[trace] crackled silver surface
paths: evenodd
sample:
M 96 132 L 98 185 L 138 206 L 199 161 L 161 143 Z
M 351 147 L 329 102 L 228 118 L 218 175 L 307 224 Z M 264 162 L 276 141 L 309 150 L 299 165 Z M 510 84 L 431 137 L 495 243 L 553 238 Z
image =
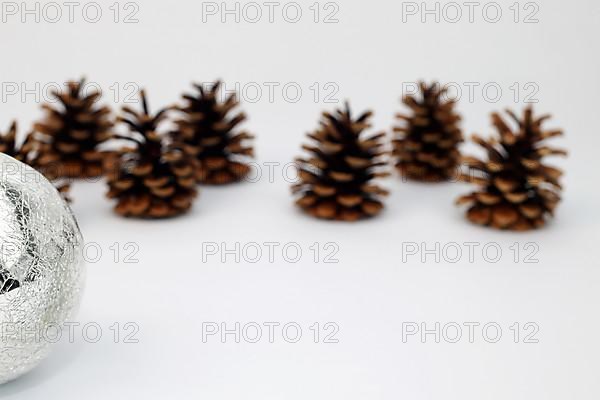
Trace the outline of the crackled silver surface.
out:
M 38 173 L 26 165 L 0 153 L 0 384 L 16 378 L 32 369 L 47 356 L 51 345 L 47 330 L 62 326 L 65 321 L 72 317 L 78 305 L 83 285 L 84 269 L 81 252 L 82 240 L 78 226 L 69 208 L 52 185 Z

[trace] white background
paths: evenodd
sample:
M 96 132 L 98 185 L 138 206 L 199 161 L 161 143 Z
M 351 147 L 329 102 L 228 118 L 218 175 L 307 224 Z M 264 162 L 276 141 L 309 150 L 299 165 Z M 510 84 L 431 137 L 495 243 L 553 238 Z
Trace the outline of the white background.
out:
M 263 167 L 257 182 L 203 190 L 190 215 L 175 220 L 150 222 L 121 219 L 113 214 L 102 183 L 76 183 L 73 208 L 90 249 L 87 288 L 78 321 L 102 327 L 102 338 L 94 345 L 76 328 L 74 343 L 61 343 L 49 359 L 31 374 L 0 388 L 1 398 L 124 399 L 241 399 L 597 399 L 600 392 L 598 377 L 600 276 L 597 254 L 598 227 L 598 116 L 600 3 L 590 0 L 537 2 L 536 23 L 522 23 L 534 7 L 521 1 L 518 24 L 511 1 L 499 1 L 502 19 L 493 24 L 494 10 L 478 5 L 469 23 L 468 8 L 461 3 L 462 18 L 454 24 L 455 10 L 446 7 L 440 18 L 404 15 L 402 1 L 338 1 L 337 24 L 321 21 L 334 8 L 323 9 L 316 24 L 310 0 L 298 2 L 304 14 L 298 24 L 285 21 L 280 4 L 271 23 L 264 5 L 259 23 L 229 15 L 223 24 L 219 15 L 203 17 L 202 1 L 139 1 L 138 23 L 123 24 L 125 2 L 120 3 L 120 23 L 113 22 L 112 1 L 100 2 L 103 18 L 95 24 L 84 21 L 81 2 L 69 24 L 66 6 L 61 21 L 50 23 L 56 14 L 35 16 L 5 15 L 0 27 L 1 130 L 17 117 L 23 132 L 40 116 L 39 103 L 48 84 L 86 76 L 105 90 L 104 102 L 118 108 L 130 83 L 147 88 L 153 108 L 175 103 L 191 82 L 224 78 L 229 88 L 262 86 L 262 96 L 254 103 L 255 92 L 247 92 L 242 107 L 250 118 L 244 127 L 256 134 L 257 163 Z M 281 167 L 299 154 L 305 133 L 316 127 L 320 112 L 337 106 L 325 103 L 323 85 L 333 83 L 339 90 L 332 99 L 350 100 L 355 110 L 375 109 L 374 129 L 389 131 L 405 84 L 422 78 L 458 83 L 464 91 L 459 105 L 465 134 L 490 135 L 489 112 L 509 107 L 520 109 L 533 84 L 537 110 L 555 115 L 548 126 L 565 128 L 566 137 L 553 142 L 569 150 L 570 158 L 555 163 L 566 170 L 565 195 L 556 219 L 541 231 L 516 234 L 471 226 L 452 201 L 470 189 L 462 184 L 426 185 L 402 182 L 397 175 L 383 183 L 392 191 L 385 212 L 376 219 L 353 224 L 323 222 L 306 217 L 295 209 Z M 212 336 L 202 343 L 202 327 L 205 322 L 227 323 L 298 323 L 304 331 L 298 344 L 287 343 L 278 329 L 271 344 L 265 327 L 259 344 Z M 412 336 L 402 343 L 403 322 L 439 324 L 478 322 L 472 344 L 465 326 L 459 343 Z M 259 263 L 204 255 L 203 246 L 212 242 L 226 245 L 281 242 L 272 264 L 268 261 L 267 246 Z M 411 241 L 432 248 L 458 242 L 465 253 L 458 262 L 402 255 Z M 313 343 L 313 323 L 337 323 L 339 344 Z M 323 248 L 315 262 L 311 245 L 336 243 L 338 263 L 325 263 Z M 299 263 L 286 262 L 280 251 L 285 243 L 295 243 L 304 251 Z M 502 338 L 493 345 L 482 336 L 481 325 L 496 322 L 502 329 Z M 495 242 L 504 252 L 497 263 L 485 261 L 481 248 Z M 281 88 L 290 82 L 304 90 L 296 104 L 282 96 Z M 524 343 L 524 324 L 530 322 L 539 327 L 534 343 Z M 124 343 L 124 323 L 137 325 L 136 343 Z M 536 263 L 525 263 L 525 244 L 537 245 Z M 471 263 L 464 242 L 481 243 Z M 489 83 L 503 90 L 499 99 L 481 89 Z M 138 246 L 132 263 L 126 263 L 127 243 Z M 271 181 L 264 163 L 280 163 Z M 518 321 L 522 332 L 517 344 L 510 327 Z M 265 82 L 277 82 L 279 86 L 271 100 Z M 121 333 L 116 344 L 112 325 L 119 322 Z M 511 247 L 516 242 L 521 251 L 516 262 Z M 477 86 L 471 98 L 465 81 Z M 323 90 L 315 102 L 314 82 Z M 36 90 L 39 100 L 22 89 Z M 121 250 L 117 256 L 111 248 L 115 242 Z M 514 84 L 521 88 L 516 104 Z M 465 153 L 478 151 L 466 144 Z

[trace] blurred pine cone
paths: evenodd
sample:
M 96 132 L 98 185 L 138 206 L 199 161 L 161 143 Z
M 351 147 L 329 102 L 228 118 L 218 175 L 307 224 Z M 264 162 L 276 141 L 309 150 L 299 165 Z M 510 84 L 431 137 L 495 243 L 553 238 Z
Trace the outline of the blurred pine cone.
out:
M 187 154 L 195 158 L 195 176 L 199 183 L 218 185 L 240 181 L 250 172 L 250 166 L 246 163 L 253 155 L 253 148 L 247 142 L 254 137 L 245 131 L 237 132 L 236 127 L 247 118 L 241 111 L 231 117 L 230 112 L 239 104 L 234 93 L 223 102 L 219 101 L 218 96 L 221 82 L 217 81 L 208 91 L 201 84 L 194 84 L 197 94 L 183 94 L 185 105 L 179 108 L 182 114 L 180 119 L 176 121 L 177 129 L 172 135 L 175 141 L 182 143 L 181 149 Z
M 396 166 L 402 175 L 414 180 L 430 182 L 436 182 L 450 179 L 456 175 L 460 159 L 458 146 L 463 140 L 462 132 L 458 126 L 461 117 L 454 111 L 455 101 L 442 99 L 447 89 L 440 89 L 439 83 L 435 82 L 428 86 L 423 82 L 419 82 L 420 96 L 406 95 L 402 101 L 412 110 L 411 115 L 397 114 L 397 118 L 402 120 L 403 124 L 393 129 L 398 135 L 393 141 L 393 155 L 396 160 Z
M 78 82 L 69 82 L 64 93 L 57 90 L 52 92 L 53 97 L 59 104 L 58 108 L 48 103 L 41 106 L 46 112 L 46 118 L 34 125 L 35 140 L 39 141 L 39 153 L 38 162 L 45 175 L 51 178 L 61 177 L 84 178 L 101 176 L 103 172 L 102 166 L 105 153 L 99 150 L 99 146 L 110 138 L 110 132 L 113 126 L 110 108 L 103 106 L 98 106 L 96 103 L 100 96 L 100 92 L 94 91 L 85 95 L 83 88 L 86 80 L 82 79 Z
M 138 112 L 128 107 L 123 107 L 124 116 L 118 119 L 129 127 L 130 132 L 127 136 L 113 135 L 118 139 L 122 139 L 133 143 L 135 147 L 126 147 L 107 158 L 106 167 L 109 189 L 107 197 L 118 200 L 114 210 L 121 216 L 143 218 L 163 218 L 172 217 L 186 212 L 191 208 L 192 202 L 196 195 L 193 165 L 180 150 L 174 149 L 173 145 L 167 142 L 165 136 L 158 133 L 158 127 L 165 118 L 167 109 L 162 109 L 154 115 L 150 114 L 145 94 L 142 90 L 141 95 L 143 111 Z
M 380 198 L 389 193 L 372 182 L 376 178 L 390 175 L 381 169 L 388 164 L 383 158 L 384 153 L 382 140 L 385 134 L 381 133 L 362 139 L 365 129 L 370 127 L 368 120 L 373 113 L 366 112 L 354 119 L 347 103 L 344 110 L 337 110 L 335 114 L 324 113 L 320 128 L 307 136 L 316 143 L 302 147 L 311 154 L 310 158 L 301 158 L 297 160 L 298 164 L 300 182 L 293 187 L 293 192 L 300 196 L 296 203 L 309 214 L 319 218 L 352 221 L 376 215 L 384 208 Z
M 489 159 L 483 161 L 473 157 L 464 157 L 464 162 L 468 165 L 469 171 L 461 176 L 461 180 L 480 185 L 481 189 L 458 199 L 457 203 L 471 205 L 466 216 L 474 223 L 504 229 L 523 231 L 543 226 L 548 216 L 552 216 L 560 198 L 561 186 L 558 179 L 562 176 L 562 170 L 543 164 L 543 157 L 551 155 L 567 155 L 564 150 L 551 148 L 544 145 L 543 140 L 562 135 L 562 130 L 543 130 L 542 123 L 551 117 L 546 115 L 534 119 L 532 107 L 526 107 L 521 119 L 511 111 L 507 112 L 517 125 L 514 131 L 497 112 L 492 114 L 492 123 L 499 134 L 499 138 L 485 140 L 475 135 L 472 139 L 486 150 Z
M 9 128 L 8 132 L 4 134 L 0 133 L 0 152 L 8 155 L 30 166 L 35 169 L 41 170 L 38 160 L 39 158 L 39 150 L 32 134 L 27 135 L 25 141 L 20 145 L 17 144 L 17 130 L 18 130 L 16 121 L 13 121 Z M 71 202 L 69 195 L 70 185 L 65 178 L 56 178 L 50 180 L 66 201 Z

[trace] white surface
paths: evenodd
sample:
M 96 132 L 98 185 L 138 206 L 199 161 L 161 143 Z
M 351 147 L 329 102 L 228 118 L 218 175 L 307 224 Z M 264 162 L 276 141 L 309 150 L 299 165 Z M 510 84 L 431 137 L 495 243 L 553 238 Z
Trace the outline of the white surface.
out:
M 402 2 L 340 1 L 339 24 L 313 24 L 309 1 L 301 3 L 306 16 L 301 23 L 221 23 L 216 16 L 202 23 L 202 2 L 140 2 L 139 24 L 111 24 L 110 2 L 101 3 L 107 18 L 99 23 L 20 23 L 13 18 L 0 25 L 1 80 L 35 86 L 85 75 L 108 91 L 111 85 L 136 82 L 148 89 L 152 107 L 174 103 L 192 80 L 208 81 L 221 77 L 229 83 L 298 82 L 305 94 L 296 104 L 277 98 L 242 105 L 251 118 L 245 127 L 256 134 L 257 163 L 287 163 L 299 154 L 305 133 L 316 126 L 320 111 L 335 106 L 312 100 L 311 84 L 335 82 L 339 88 L 338 100 L 350 99 L 356 111 L 374 108 L 376 129 L 389 129 L 404 83 L 423 78 L 452 82 L 497 82 L 505 91 L 499 103 L 486 102 L 478 93 L 473 102 L 461 101 L 465 133 L 490 134 L 489 111 L 515 105 L 509 88 L 514 82 L 538 84 L 539 111 L 554 113 L 549 126 L 565 128 L 566 138 L 553 143 L 569 149 L 571 158 L 555 162 L 567 170 L 565 198 L 554 221 L 544 230 L 522 234 L 502 233 L 471 226 L 452 202 L 456 196 L 470 189 L 462 184 L 430 186 L 402 182 L 396 177 L 384 183 L 392 192 L 385 213 L 376 219 L 351 225 L 316 221 L 296 212 L 280 167 L 274 180 L 203 190 L 191 215 L 170 221 L 150 222 L 124 220 L 113 215 L 101 182 L 74 185 L 74 209 L 87 242 L 104 251 L 98 262 L 90 264 L 87 290 L 78 321 L 97 323 L 105 333 L 98 344 L 87 343 L 77 330 L 75 344 L 62 343 L 40 369 L 0 389 L 1 398 L 32 399 L 47 397 L 66 399 L 189 398 L 246 399 L 597 399 L 600 392 L 598 373 L 599 343 L 597 339 L 600 272 L 596 253 L 599 227 L 597 103 L 600 63 L 597 56 L 600 4 L 591 0 L 567 2 L 541 1 L 537 24 L 513 24 L 509 1 L 500 1 L 506 17 L 496 25 L 484 22 L 478 13 L 475 23 L 421 23 L 416 16 L 402 24 Z M 304 330 L 301 342 L 292 345 L 276 335 L 274 343 L 221 342 L 215 337 L 202 344 L 202 323 L 297 322 Z M 274 263 L 222 262 L 215 255 L 202 264 L 202 243 L 296 242 L 305 251 L 302 261 L 288 264 L 278 252 Z M 402 322 L 500 324 L 504 335 L 498 344 L 487 343 L 479 333 L 472 344 L 464 337 L 459 343 L 402 341 Z M 402 263 L 402 243 L 496 242 L 503 250 L 503 259 L 493 265 L 477 254 L 475 262 L 422 262 L 416 255 Z M 0 108 L 0 127 L 16 116 L 24 129 L 41 114 L 35 101 L 10 96 Z M 338 324 L 337 344 L 313 343 L 309 328 L 314 322 Z M 338 264 L 314 263 L 309 247 L 314 243 L 338 243 Z M 538 264 L 515 263 L 509 248 L 514 242 L 538 244 Z M 138 344 L 114 343 L 110 328 L 115 322 L 139 325 Z M 514 343 L 510 327 L 514 322 L 538 324 L 537 344 Z M 138 244 L 137 264 L 125 264 L 123 249 L 115 263 L 110 245 Z

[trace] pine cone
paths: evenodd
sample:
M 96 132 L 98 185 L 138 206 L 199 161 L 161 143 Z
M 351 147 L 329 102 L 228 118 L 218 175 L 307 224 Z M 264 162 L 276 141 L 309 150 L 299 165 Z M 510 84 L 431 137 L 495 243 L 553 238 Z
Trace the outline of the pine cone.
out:
M 547 166 L 542 163 L 542 157 L 549 155 L 567 155 L 564 150 L 549 148 L 542 144 L 545 139 L 562 135 L 561 130 L 542 130 L 542 124 L 551 116 L 545 115 L 534 119 L 532 108 L 528 107 L 524 112 L 523 118 L 519 119 L 513 112 L 507 111 L 508 115 L 516 122 L 517 126 L 514 132 L 498 113 L 492 113 L 492 123 L 499 133 L 499 140 L 495 139 L 486 140 L 474 135 L 473 140 L 487 151 L 488 158 L 485 162 L 473 157 L 464 157 L 464 162 L 469 166 L 469 173 L 461 175 L 461 180 L 480 185 L 481 189 L 458 199 L 457 204 L 470 204 L 467 216 L 473 223 L 504 229 L 523 231 L 543 226 L 547 217 L 552 215 L 560 199 L 559 193 L 562 189 L 559 180 L 563 172 L 554 167 Z
M 333 115 L 324 112 L 320 128 L 307 136 L 316 142 L 314 146 L 306 145 L 302 147 L 312 155 L 310 159 L 297 159 L 300 182 L 293 187 L 293 192 L 300 196 L 296 203 L 309 214 L 319 218 L 352 221 L 365 217 L 377 215 L 383 207 L 380 197 L 387 195 L 387 191 L 372 183 L 373 178 L 388 176 L 390 174 L 379 170 L 388 164 L 383 160 L 382 139 L 386 133 L 380 133 L 370 137 L 361 139 L 361 134 L 371 125 L 367 122 L 372 113 L 367 111 L 354 120 L 347 103 L 344 110 L 339 110 Z
M 166 142 L 165 137 L 157 132 L 158 125 L 165 119 L 167 109 L 163 109 L 154 115 L 150 115 L 144 90 L 141 94 L 143 112 L 139 113 L 128 107 L 123 107 L 124 116 L 118 119 L 128 125 L 131 132 L 128 136 L 114 135 L 114 138 L 130 141 L 134 144 L 134 148 L 125 147 L 106 160 L 106 168 L 108 172 L 109 198 L 117 199 L 116 212 L 126 217 L 149 218 L 163 218 L 176 216 L 189 210 L 197 193 L 195 189 L 196 182 L 193 174 L 194 170 L 192 164 L 181 151 L 174 149 L 172 145 Z
M 6 134 L 0 134 L 0 152 L 8 155 L 28 165 L 37 170 L 41 170 L 38 160 L 39 156 L 38 144 L 34 138 L 33 135 L 29 134 L 21 146 L 17 145 L 16 139 L 17 133 L 17 124 L 14 120 Z M 69 183 L 64 179 L 57 178 L 53 179 L 50 179 L 53 184 L 67 202 L 72 202 L 68 194 L 70 187 Z
M 4 134 L 0 134 L 0 152 L 10 156 L 24 163 L 24 161 L 27 155 L 16 143 L 17 125 L 16 121 L 13 121 L 10 126 L 8 132 Z
M 171 134 L 177 141 L 182 142 L 182 150 L 187 154 L 195 158 L 195 176 L 199 183 L 217 185 L 226 184 L 242 180 L 249 173 L 250 168 L 246 161 L 253 156 L 253 149 L 246 142 L 254 137 L 246 132 L 236 132 L 235 127 L 246 119 L 245 115 L 241 112 L 229 118 L 227 114 L 239 104 L 233 93 L 224 102 L 220 102 L 217 97 L 221 82 L 216 82 L 208 92 L 200 84 L 193 84 L 199 93 L 193 95 L 184 93 L 183 98 L 186 104 L 178 109 L 184 114 L 177 122 L 177 130 Z
M 454 111 L 455 101 L 451 100 L 444 101 L 442 97 L 446 93 L 446 89 L 440 89 L 439 83 L 434 82 L 428 87 L 424 82 L 420 82 L 420 98 L 410 95 L 404 96 L 403 101 L 412 111 L 412 115 L 406 116 L 398 113 L 397 118 L 403 120 L 403 125 L 392 129 L 399 134 L 393 142 L 393 156 L 397 159 L 396 166 L 402 175 L 414 180 L 430 182 L 444 181 L 456 176 L 457 169 L 460 159 L 458 145 L 464 140 L 458 124 L 461 119 L 459 115 Z
M 45 104 L 41 107 L 47 112 L 45 120 L 34 125 L 37 139 L 40 143 L 40 152 L 39 163 L 45 174 L 50 177 L 69 177 L 76 178 L 97 177 L 103 174 L 102 165 L 105 154 L 98 149 L 99 145 L 109 138 L 113 123 L 110 117 L 110 108 L 97 106 L 96 102 L 100 96 L 99 92 L 83 94 L 84 79 L 78 82 L 69 82 L 65 93 L 53 90 L 52 95 L 61 105 L 58 109 L 49 104 Z

